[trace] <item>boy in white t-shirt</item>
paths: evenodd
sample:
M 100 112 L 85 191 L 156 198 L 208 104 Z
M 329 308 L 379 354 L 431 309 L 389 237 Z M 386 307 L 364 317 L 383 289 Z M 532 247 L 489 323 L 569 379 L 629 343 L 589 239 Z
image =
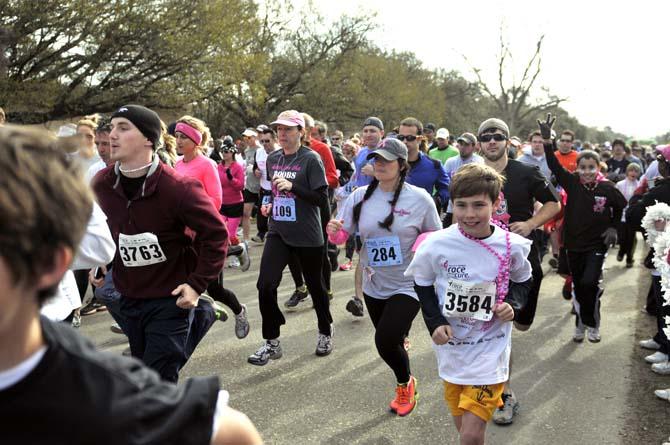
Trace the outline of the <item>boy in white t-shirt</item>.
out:
M 491 218 L 500 203 L 499 197 L 504 178 L 491 168 L 481 164 L 464 165 L 453 177 L 450 188 L 455 224 L 446 229 L 431 233 L 419 246 L 405 274 L 414 276 L 416 291 L 420 300 L 425 323 L 432 337 L 437 358 L 439 375 L 445 381 L 445 397 L 463 443 L 484 444 L 486 424 L 491 418 L 494 410 L 502 404 L 503 383 L 508 379 L 511 342 L 512 321 L 526 301 L 531 281 L 531 266 L 527 259 L 531 244 L 529 240 L 491 224 Z

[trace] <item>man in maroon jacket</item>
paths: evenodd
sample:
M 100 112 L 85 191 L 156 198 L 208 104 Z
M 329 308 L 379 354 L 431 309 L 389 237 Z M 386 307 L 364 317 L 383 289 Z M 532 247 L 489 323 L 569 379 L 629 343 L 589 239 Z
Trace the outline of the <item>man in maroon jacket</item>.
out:
M 160 374 L 163 379 L 176 382 L 179 370 L 184 366 L 194 348 L 210 327 L 213 319 L 203 323 L 201 317 L 192 317 L 200 295 L 223 267 L 227 234 L 224 223 L 199 181 L 181 176 L 160 162 L 155 153 L 161 132 L 161 123 L 157 114 L 147 108 L 135 105 L 120 107 L 112 116 L 112 130 L 110 134 L 111 158 L 117 163 L 98 173 L 92 183 L 101 207 L 107 216 L 110 229 L 118 249 L 113 262 L 113 279 L 115 287 L 121 295 L 121 311 L 128 320 L 128 335 L 132 355 L 141 359 Z

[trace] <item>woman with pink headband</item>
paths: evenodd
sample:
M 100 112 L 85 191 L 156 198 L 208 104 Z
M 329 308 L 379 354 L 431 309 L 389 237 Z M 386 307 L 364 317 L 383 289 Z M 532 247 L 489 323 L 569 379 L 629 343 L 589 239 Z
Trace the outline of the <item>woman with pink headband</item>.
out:
M 175 165 L 175 170 L 185 176 L 197 179 L 201 182 L 216 209 L 220 211 L 222 204 L 222 187 L 216 165 L 212 160 L 203 155 L 203 147 L 207 146 L 210 137 L 210 133 L 204 122 L 199 119 L 187 115 L 178 120 L 175 129 L 175 134 L 178 152 L 181 156 Z M 240 304 L 235 294 L 222 286 L 223 277 L 221 273 L 219 278 L 211 282 L 207 289 L 207 293 L 215 300 L 221 302 L 230 308 L 235 313 L 235 333 L 238 338 L 243 338 L 248 335 L 249 329 L 246 306 Z M 246 260 L 243 270 L 247 270 L 250 262 Z M 229 232 L 229 239 L 235 236 L 235 232 Z M 248 258 L 248 254 L 242 257 Z

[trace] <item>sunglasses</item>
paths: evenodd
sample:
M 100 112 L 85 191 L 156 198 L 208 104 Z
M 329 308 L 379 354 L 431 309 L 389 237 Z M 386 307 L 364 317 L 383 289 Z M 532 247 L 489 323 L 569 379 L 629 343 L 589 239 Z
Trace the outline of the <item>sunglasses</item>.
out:
M 411 142 L 415 141 L 418 137 L 419 136 L 413 135 L 398 135 L 397 134 L 396 139 L 402 142 L 403 141 Z
M 271 140 L 264 140 L 262 139 L 259 141 L 263 144 L 271 143 Z
M 479 138 L 480 142 L 489 142 L 492 140 L 499 142 L 507 140 L 506 136 L 502 134 L 497 133 L 495 134 L 488 134 L 480 135 Z

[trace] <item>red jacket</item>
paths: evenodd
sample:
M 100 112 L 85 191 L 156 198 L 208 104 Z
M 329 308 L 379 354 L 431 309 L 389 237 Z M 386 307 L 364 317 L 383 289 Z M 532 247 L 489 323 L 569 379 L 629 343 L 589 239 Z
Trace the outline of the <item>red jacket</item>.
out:
M 334 160 L 334 158 L 330 149 L 326 144 L 320 141 L 310 138 L 309 143 L 309 148 L 310 148 L 319 154 L 323 162 L 327 181 L 329 188 L 334 189 L 339 187 L 338 177 Z
M 198 179 L 184 177 L 158 161 L 156 157 L 143 186 L 133 199 L 128 200 L 121 185 L 116 166 L 110 166 L 99 172 L 91 182 L 100 206 L 106 215 L 109 227 L 117 248 L 113 263 L 113 278 L 115 287 L 124 297 L 144 299 L 170 297 L 173 290 L 181 284 L 187 283 L 197 292 L 202 293 L 210 282 L 215 279 L 223 266 L 228 236 L 224 222 Z M 126 266 L 122 257 L 128 258 L 128 249 L 120 249 L 119 234 L 134 235 L 145 233 L 156 235 L 165 259 L 158 263 L 132 267 Z M 185 234 L 187 226 L 197 234 L 194 240 Z M 146 248 L 142 254 L 149 258 Z

